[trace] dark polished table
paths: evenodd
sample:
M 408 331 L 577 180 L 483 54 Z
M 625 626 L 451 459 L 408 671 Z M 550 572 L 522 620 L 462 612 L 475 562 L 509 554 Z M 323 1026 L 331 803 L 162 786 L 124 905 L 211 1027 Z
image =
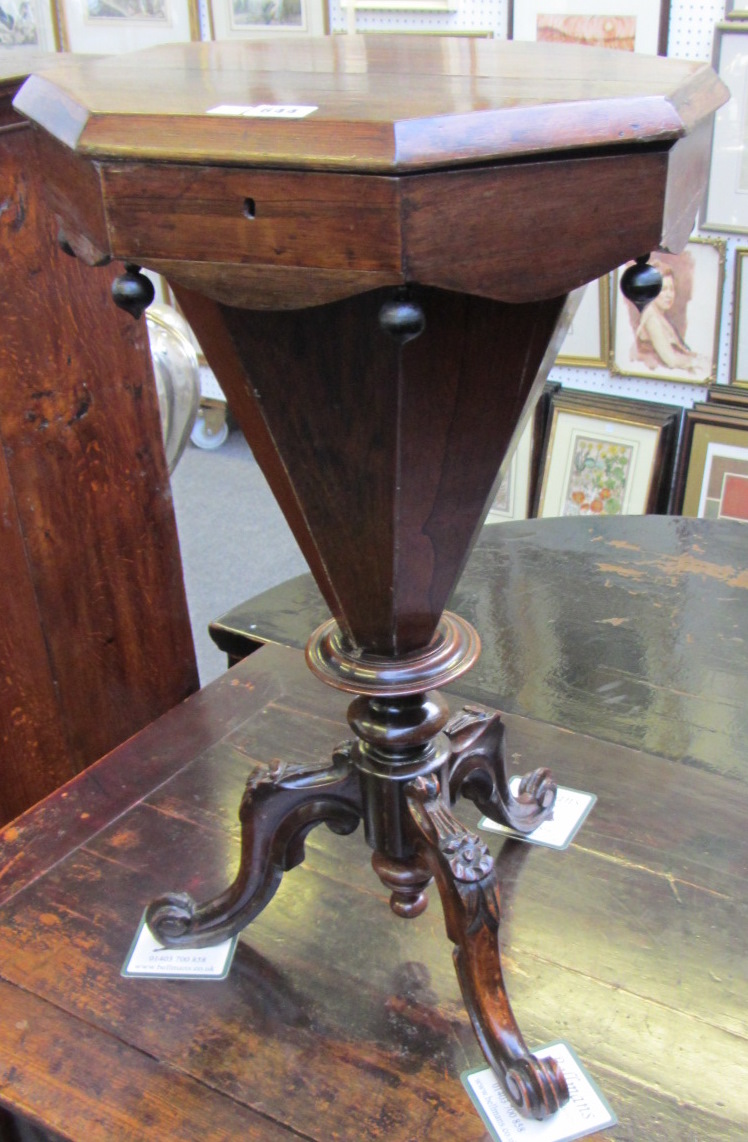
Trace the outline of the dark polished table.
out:
M 284 878 L 276 900 L 242 933 L 232 971 L 223 983 L 121 979 L 120 971 L 145 903 L 179 879 L 199 895 L 219 890 L 233 870 L 240 846 L 235 810 L 249 769 L 278 757 L 313 766 L 344 736 L 347 698 L 312 678 L 299 651 L 271 643 L 128 742 L 0 833 L 0 1103 L 75 1142 L 202 1139 L 481 1142 L 487 1137 L 458 1077 L 482 1058 L 462 1003 L 436 906 L 406 925 L 385 908 L 385 892 L 370 874 L 361 831 L 346 839 L 318 829 L 307 840 L 307 860 Z M 552 759 L 560 783 L 596 793 L 599 801 L 565 853 L 488 836 L 500 870 L 504 961 L 509 993 L 531 1047 L 562 1037 L 572 1044 L 612 1105 L 620 1125 L 594 1137 L 633 1142 L 742 1142 L 748 1130 L 744 1085 L 748 1023 L 745 934 L 748 917 L 748 572 L 748 533 L 742 525 L 650 516 L 644 519 L 536 521 L 487 529 L 458 587 L 453 605 L 480 619 L 485 651 L 476 669 L 449 688 L 454 709 L 466 698 L 505 705 L 513 771 L 539 756 Z M 456 810 L 472 827 L 478 813 L 462 800 Z M 297 607 L 306 605 L 299 580 L 289 586 Z
M 454 688 L 466 698 L 498 705 L 501 709 L 702 768 L 738 775 L 745 768 L 748 736 L 748 679 L 743 673 L 748 635 L 748 535 L 741 524 L 659 516 L 598 519 L 566 518 L 486 525 L 448 605 L 484 633 L 481 658 Z M 232 608 L 209 625 L 212 638 L 232 664 L 267 642 L 303 648 L 308 633 L 329 616 L 312 576 L 303 574 Z

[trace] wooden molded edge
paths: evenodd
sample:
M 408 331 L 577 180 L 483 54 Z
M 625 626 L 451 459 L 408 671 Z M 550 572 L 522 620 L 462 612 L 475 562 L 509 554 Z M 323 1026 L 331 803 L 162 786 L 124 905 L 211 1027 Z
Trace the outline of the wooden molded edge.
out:
M 32 75 L 22 86 L 13 103 L 15 109 L 45 129 L 54 137 L 74 151 L 90 117 L 90 113 L 62 90 L 58 84 L 51 82 L 42 75 Z

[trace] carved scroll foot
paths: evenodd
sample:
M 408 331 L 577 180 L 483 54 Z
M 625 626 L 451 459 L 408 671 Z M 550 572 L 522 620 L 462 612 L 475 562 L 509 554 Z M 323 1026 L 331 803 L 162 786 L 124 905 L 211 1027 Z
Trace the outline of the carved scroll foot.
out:
M 167 946 L 201 947 L 218 943 L 236 934 L 261 912 L 276 892 L 283 874 L 304 859 L 304 839 L 314 826 L 324 822 L 336 833 L 347 834 L 355 830 L 361 817 L 360 785 L 357 774 L 350 767 L 348 749 L 344 747 L 335 753 L 332 765 L 314 770 L 290 766 L 276 760 L 269 768 L 258 767 L 249 776 L 239 812 L 242 831 L 240 867 L 235 880 L 226 891 L 206 903 L 198 904 L 186 893 L 169 894 L 151 903 L 146 914 L 146 922 L 156 938 Z
M 444 727 L 453 749 L 450 765 L 450 797 L 453 805 L 461 795 L 472 801 L 486 817 L 524 834 L 531 832 L 552 814 L 556 798 L 557 786 L 549 768 L 539 768 L 523 776 L 517 797 L 509 787 L 506 762 L 505 731 L 500 714 L 475 706 L 467 706 Z
M 416 830 L 419 852 L 436 881 L 444 909 L 447 933 L 455 947 L 453 955 L 462 993 L 481 1048 L 494 1071 L 502 1079 L 508 1095 L 521 1113 L 541 1120 L 551 1115 L 569 1100 L 568 1084 L 554 1059 L 539 1059 L 529 1052 L 511 1010 L 502 975 L 498 941 L 499 919 L 498 885 L 494 863 L 486 845 L 454 818 L 441 796 L 438 780 L 433 775 L 410 782 L 405 795 Z

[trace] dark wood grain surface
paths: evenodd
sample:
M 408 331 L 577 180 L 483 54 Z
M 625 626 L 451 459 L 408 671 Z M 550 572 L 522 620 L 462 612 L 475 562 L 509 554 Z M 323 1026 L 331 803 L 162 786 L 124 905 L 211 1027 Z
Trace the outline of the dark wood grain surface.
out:
M 600 519 L 551 519 L 489 525 L 484 528 L 448 606 L 477 626 L 483 649 L 477 665 L 454 686 L 458 693 L 500 708 L 711 771 L 743 772 L 748 736 L 748 682 L 742 670 L 748 637 L 748 534 L 741 523 L 653 516 Z M 210 624 L 213 640 L 234 660 L 258 643 L 271 642 L 300 647 L 330 615 L 311 577 L 305 574 L 242 603 Z
M 307 842 L 307 862 L 287 876 L 271 905 L 243 934 L 229 978 L 220 984 L 123 979 L 119 973 L 145 903 L 164 889 L 186 888 L 201 898 L 226 884 L 238 855 L 236 809 L 249 767 L 275 758 L 314 764 L 345 736 L 345 698 L 311 678 L 298 651 L 267 646 L 0 833 L 0 1102 L 71 1139 L 203 1138 L 391 1140 L 483 1140 L 486 1134 L 458 1078 L 464 1069 L 482 1062 L 459 997 L 436 893 L 426 914 L 410 922 L 391 915 L 360 834 L 344 839 L 319 830 Z M 748 1012 L 744 949 L 748 860 L 746 767 L 701 768 L 510 714 L 506 716 L 513 768 L 551 760 L 561 783 L 596 792 L 599 801 L 568 852 L 491 840 L 501 874 L 505 971 L 515 1010 L 531 1045 L 564 1038 L 575 1047 L 613 1105 L 620 1125 L 595 1137 L 670 1142 L 743 1139 L 748 1128 L 742 1080 Z M 606 625 L 600 643 L 616 643 L 621 628 Z
M 418 295 L 429 333 L 401 347 L 380 328 L 379 313 L 391 294 L 375 291 L 322 308 L 265 314 L 221 306 L 220 313 L 195 295 L 179 293 L 181 305 L 223 384 L 229 402 L 338 621 L 356 644 L 378 654 L 405 652 L 427 645 L 458 575 L 527 399 L 539 386 L 536 378 L 563 305 L 563 298 L 537 306 L 511 306 L 443 291 L 421 290 Z

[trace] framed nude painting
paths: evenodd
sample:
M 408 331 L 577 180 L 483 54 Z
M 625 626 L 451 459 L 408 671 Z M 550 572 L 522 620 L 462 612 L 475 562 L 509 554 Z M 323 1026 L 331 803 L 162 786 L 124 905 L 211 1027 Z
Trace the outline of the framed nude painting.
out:
M 513 0 L 509 18 L 510 38 L 568 44 L 580 44 L 622 51 L 634 51 L 646 54 L 666 54 L 670 5 L 669 0 Z
M 56 12 L 50 0 L 0 0 L 0 50 L 19 48 L 29 48 L 53 52 L 59 50 L 61 45 Z
M 620 375 L 704 385 L 716 380 L 726 249 L 726 241 L 717 239 L 692 239 L 681 254 L 654 253 L 649 261 L 659 269 L 663 282 L 659 296 L 647 305 L 641 314 L 622 294 L 619 287 L 620 272 L 614 274 L 611 372 Z
M 748 408 L 730 409 L 721 404 L 699 403 L 686 412 L 677 508 L 682 515 L 699 518 L 735 520 L 748 523 Z
M 669 497 L 673 452 L 682 410 L 673 407 L 586 393 L 573 393 L 563 390 L 552 398 L 550 426 L 541 473 L 538 517 L 646 514 L 664 509 Z
M 181 42 L 200 39 L 198 0 L 55 0 L 61 32 L 63 50 L 82 53 L 111 54 L 141 49 L 164 43 Z

